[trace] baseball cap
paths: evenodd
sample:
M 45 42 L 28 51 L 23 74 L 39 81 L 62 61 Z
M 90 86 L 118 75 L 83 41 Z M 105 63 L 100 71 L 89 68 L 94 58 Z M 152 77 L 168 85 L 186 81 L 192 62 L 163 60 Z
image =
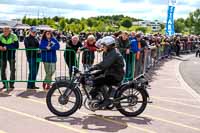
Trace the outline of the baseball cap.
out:
M 31 32 L 37 32 L 37 30 L 36 26 L 32 26 L 30 29 Z

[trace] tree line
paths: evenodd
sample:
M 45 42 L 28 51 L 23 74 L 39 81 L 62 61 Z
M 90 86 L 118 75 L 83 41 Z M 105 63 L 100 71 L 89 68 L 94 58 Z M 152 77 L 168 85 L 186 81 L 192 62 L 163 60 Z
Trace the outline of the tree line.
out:
M 79 19 L 75 18 L 70 18 L 70 19 L 62 17 L 56 16 L 52 18 L 48 17 L 40 18 L 27 18 L 25 15 L 22 20 L 23 24 L 34 25 L 48 25 L 55 29 L 62 31 L 71 31 L 77 33 L 79 33 L 83 31 L 88 31 L 109 32 L 113 32 L 121 30 L 121 29 L 132 30 L 132 22 L 137 21 L 142 21 L 142 19 L 137 19 L 135 18 L 122 15 L 114 15 L 110 16 L 105 16 L 91 17 L 86 19 L 84 18 Z M 200 34 L 200 9 L 198 9 L 193 12 L 189 13 L 189 15 L 186 19 L 180 18 L 178 18 L 175 22 L 175 32 L 177 33 L 181 33 L 186 34 L 184 33 L 191 34 Z M 143 31 L 144 33 L 148 32 L 146 27 L 138 27 L 134 30 L 139 31 Z M 161 25 L 162 31 L 165 27 L 162 23 Z
M 78 33 L 82 31 L 87 31 L 112 32 L 117 31 L 122 27 L 128 28 L 132 27 L 132 22 L 137 21 L 141 21 L 141 19 L 138 19 L 122 15 L 115 15 L 111 16 L 104 16 L 92 17 L 87 19 L 83 18 L 79 19 L 74 18 L 70 18 L 70 19 L 62 17 L 56 16 L 52 18 L 48 17 L 40 18 L 28 18 L 25 16 L 23 17 L 22 22 L 22 23 L 30 25 L 47 25 L 51 26 L 51 27 L 61 31 L 72 31 L 76 33 Z
M 175 21 L 175 32 L 178 33 L 184 33 L 193 34 L 200 35 L 200 9 L 198 9 L 193 12 L 189 13 L 189 15 L 186 19 L 182 18 L 180 18 L 176 20 Z

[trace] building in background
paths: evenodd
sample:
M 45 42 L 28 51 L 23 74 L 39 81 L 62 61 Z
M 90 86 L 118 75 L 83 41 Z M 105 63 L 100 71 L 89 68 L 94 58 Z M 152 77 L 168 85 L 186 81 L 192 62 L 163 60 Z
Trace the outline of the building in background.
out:
M 157 20 L 153 21 L 146 20 L 142 21 L 136 21 L 131 23 L 135 26 L 147 27 L 150 26 L 152 30 L 152 32 L 157 32 L 161 30 L 161 25 L 162 23 Z

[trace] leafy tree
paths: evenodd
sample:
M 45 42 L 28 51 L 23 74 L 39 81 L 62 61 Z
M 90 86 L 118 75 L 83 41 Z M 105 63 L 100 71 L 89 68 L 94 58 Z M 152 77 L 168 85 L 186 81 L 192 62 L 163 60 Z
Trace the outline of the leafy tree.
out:
M 60 20 L 61 19 L 57 16 L 56 16 L 52 18 L 55 22 L 59 22 Z
M 31 25 L 31 26 L 35 26 L 39 24 L 38 23 L 37 19 L 33 19 Z
M 191 33 L 198 34 L 200 34 L 200 9 L 197 9 L 197 10 L 189 14 L 188 22 L 187 25 L 189 25 L 191 29 Z
M 22 23 L 25 24 L 26 24 L 26 19 L 27 21 L 26 16 L 24 16 L 22 20 Z
M 38 19 L 34 18 L 28 18 L 25 16 L 23 17 L 22 22 L 31 25 L 48 25 L 55 29 L 69 31 L 75 32 L 91 30 L 98 31 L 116 31 L 120 29 L 118 29 L 123 23 L 123 26 L 128 28 L 132 26 L 132 21 L 137 20 L 137 19 L 122 15 L 114 15 L 110 16 L 102 16 L 87 18 L 89 19 L 83 18 L 79 19 L 73 18 L 69 19 L 67 18 L 56 16 L 52 18 L 48 17 L 48 18 L 46 17 Z
M 185 21 L 185 26 L 187 27 L 191 27 L 191 23 L 190 18 L 187 18 Z
M 106 31 L 106 29 L 105 25 L 101 20 L 96 28 L 96 31 L 101 32 Z
M 161 23 L 161 25 L 160 23 L 161 29 L 165 29 L 165 24 Z
M 81 20 L 74 18 L 70 18 L 72 19 L 69 19 L 68 23 L 70 24 L 75 23 L 79 23 L 80 21 Z
M 46 26 L 47 22 L 47 18 L 45 16 L 43 19 L 43 24 L 45 24 Z
M 43 19 L 39 19 L 38 21 L 38 25 L 42 25 L 43 23 Z
M 140 31 L 144 33 L 144 35 L 147 31 L 147 28 L 145 27 L 140 27 L 136 28 L 137 33 L 139 31 Z
M 65 22 L 68 23 L 69 23 L 69 19 L 67 18 L 65 18 Z
M 32 19 L 28 18 L 27 20 L 26 18 L 26 24 L 31 25 L 32 25 Z
M 132 26 L 132 22 L 129 18 L 125 18 L 121 20 L 121 25 L 127 28 L 130 28 Z
M 175 32 L 178 33 L 183 33 L 185 30 L 185 23 L 183 18 L 179 18 L 181 19 L 177 19 L 175 22 Z
M 93 21 L 90 17 L 87 21 L 87 23 L 88 27 L 92 27 L 93 25 Z
M 65 19 L 61 19 L 59 22 L 59 29 L 61 30 L 65 29 L 66 23 Z
M 56 25 L 54 20 L 52 19 L 47 19 L 46 25 L 49 25 L 51 27 L 56 28 Z

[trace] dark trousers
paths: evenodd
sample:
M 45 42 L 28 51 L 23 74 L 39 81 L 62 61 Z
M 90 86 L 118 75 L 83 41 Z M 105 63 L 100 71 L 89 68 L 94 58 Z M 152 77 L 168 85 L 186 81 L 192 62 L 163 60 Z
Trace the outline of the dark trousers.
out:
M 136 59 L 135 64 L 135 71 L 134 76 L 137 77 L 141 75 L 142 73 L 143 75 L 144 69 L 144 55 L 145 57 L 144 52 L 141 52 L 140 54 L 140 58 L 138 59 Z
M 94 86 L 95 90 L 94 88 L 90 93 L 92 97 L 92 98 L 96 98 L 95 97 L 98 92 L 103 92 L 103 95 L 105 99 L 108 99 L 110 95 L 110 93 L 112 90 L 111 91 L 109 87 L 108 89 L 110 90 L 104 90 L 107 88 L 103 87 L 104 85 L 109 86 L 110 86 L 120 83 L 121 81 L 114 80 L 116 79 L 112 76 L 105 76 L 102 74 L 100 75 L 95 78 L 94 77 L 93 84 L 94 82 Z
M 180 49 L 181 49 L 179 45 L 176 45 L 176 56 L 180 56 Z
M 28 81 L 27 88 L 30 88 L 35 87 L 35 81 L 38 73 L 39 67 L 39 62 L 36 61 L 36 58 L 30 58 L 28 59 L 29 67 L 29 72 Z
M 69 76 L 71 79 L 72 73 L 72 68 L 74 65 L 75 67 L 77 63 L 76 58 L 76 54 L 75 54 L 72 52 L 70 52 L 66 51 L 64 55 L 65 61 L 68 66 L 69 70 Z
M 200 57 L 200 50 L 199 48 L 196 52 L 196 57 Z
M 5 60 L 1 61 L 2 65 L 1 72 L 1 76 L 2 80 L 5 80 L 3 81 L 7 80 L 6 71 L 7 65 L 7 61 L 9 62 L 10 68 L 10 78 L 11 82 L 10 80 L 10 86 L 13 86 L 14 85 L 15 75 L 16 68 L 15 67 L 15 61 L 16 63 L 15 59 L 9 59 L 11 60 Z M 4 86 L 6 85 L 6 82 L 3 82 Z
M 103 74 L 99 76 L 95 78 L 94 77 L 93 83 L 94 81 L 94 86 L 97 87 L 99 87 L 105 85 L 109 86 L 114 85 L 119 83 L 121 81 L 114 80 L 116 79 L 112 76 L 104 76 Z
M 84 51 L 82 55 L 82 61 L 84 69 L 85 70 L 88 68 L 86 67 L 91 67 L 92 66 L 94 62 L 95 56 L 94 52 L 88 51 Z

